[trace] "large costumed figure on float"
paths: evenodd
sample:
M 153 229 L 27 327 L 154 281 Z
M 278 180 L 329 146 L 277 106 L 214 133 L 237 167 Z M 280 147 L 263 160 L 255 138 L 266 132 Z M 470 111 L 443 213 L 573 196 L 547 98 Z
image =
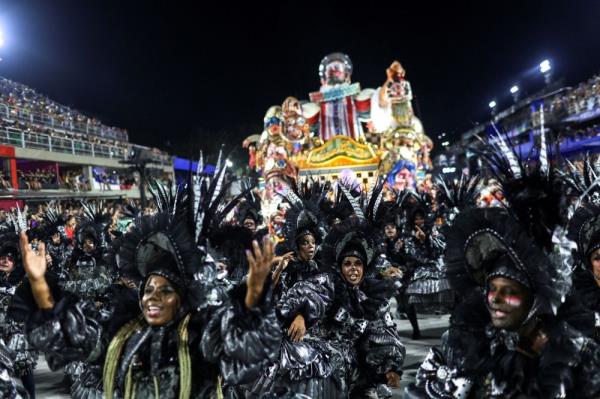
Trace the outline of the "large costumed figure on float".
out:
M 271 106 L 264 117 L 264 129 L 261 134 L 248 137 L 243 143 L 250 153 L 249 168 L 261 178 L 262 198 L 267 217 L 277 211 L 278 198 L 274 194 L 284 183 L 308 177 L 334 181 L 350 174 L 365 189 L 373 184 L 379 174 L 387 175 L 388 186 L 401 190 L 405 188 L 413 189 L 427 179 L 431 164 L 429 153 L 433 146 L 431 141 L 425 134 L 421 122 L 414 114 L 411 102 L 413 98 L 411 85 L 405 78 L 405 71 L 400 62 L 394 61 L 387 70 L 387 79 L 378 90 L 361 88 L 359 83 L 351 81 L 353 65 L 348 55 L 339 52 L 326 55 L 319 65 L 320 89 L 309 94 L 310 101 L 301 101 L 294 97 L 287 97 L 280 105 Z
M 432 167 L 429 154 L 433 147 L 433 143 L 430 138 L 426 136 L 421 121 L 414 114 L 412 105 L 413 95 L 410 83 L 405 77 L 407 73 L 399 61 L 394 61 L 386 71 L 387 78 L 383 85 L 374 92 L 371 101 L 371 117 L 372 129 L 379 134 L 382 153 L 382 163 L 381 170 L 388 175 L 388 184 L 393 187 L 401 189 L 414 187 L 415 182 L 426 179 L 426 174 Z
M 361 122 L 365 123 L 369 120 L 370 106 L 370 97 L 373 91 L 372 89 L 361 90 L 359 83 L 351 83 L 351 77 L 353 70 L 353 65 L 349 57 L 342 53 L 332 53 L 323 58 L 319 66 L 319 74 L 321 82 L 321 87 L 319 91 L 310 93 L 311 102 L 318 105 L 319 112 L 318 123 L 318 137 L 324 142 L 340 135 L 359 140 L 363 135 L 363 127 Z

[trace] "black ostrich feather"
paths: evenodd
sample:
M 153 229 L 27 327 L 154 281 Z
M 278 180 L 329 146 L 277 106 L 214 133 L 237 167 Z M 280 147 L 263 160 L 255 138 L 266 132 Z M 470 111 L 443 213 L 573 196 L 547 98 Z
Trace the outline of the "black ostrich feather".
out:
M 436 180 L 436 186 L 438 189 L 438 204 L 443 204 L 448 208 L 453 208 L 462 209 L 475 206 L 477 202 L 482 186 L 481 187 L 482 179 L 477 175 L 470 177 L 464 174 L 457 180 L 445 181 L 440 175 Z
M 532 162 L 530 154 L 525 158 L 515 151 L 509 138 L 497 132 L 496 136 L 483 141 L 483 150 L 474 149 L 486 163 L 490 171 L 498 181 L 505 197 L 509 205 L 508 209 L 527 229 L 540 245 L 547 249 L 552 247 L 552 237 L 554 230 L 561 222 L 560 214 L 561 210 L 560 204 L 561 194 L 560 183 L 551 161 L 551 154 L 540 149 L 540 158 L 547 161 Z
M 569 197 L 577 197 L 580 203 L 590 202 L 600 206 L 600 168 L 599 157 L 597 162 L 593 163 L 588 152 L 584 157 L 581 170 L 567 159 L 565 165 L 566 170 L 557 170 L 558 175 L 562 180 L 564 184 L 563 186 L 564 194 Z
M 577 244 L 576 261 L 587 268 L 591 268 L 590 256 L 592 252 L 600 246 L 600 206 L 592 203 L 586 203 L 578 207 L 569 221 L 568 226 L 568 233 L 567 238 L 573 241 Z
M 326 200 L 326 196 L 330 188 L 329 184 L 321 184 L 318 180 L 309 179 L 293 187 L 284 186 L 284 188 L 276 193 L 281 196 L 291 205 L 286 214 L 286 221 L 283 230 L 283 235 L 290 249 L 297 249 L 296 241 L 301 233 L 308 232 L 314 237 L 316 242 L 320 243 L 324 235 L 326 215 L 323 211 L 323 204 Z

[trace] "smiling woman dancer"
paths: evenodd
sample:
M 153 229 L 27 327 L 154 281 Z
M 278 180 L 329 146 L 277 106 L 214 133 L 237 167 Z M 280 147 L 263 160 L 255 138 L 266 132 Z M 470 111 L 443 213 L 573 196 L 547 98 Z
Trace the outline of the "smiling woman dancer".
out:
M 270 267 L 273 255 L 273 245 L 265 239 L 261 250 L 255 241 L 252 253 L 248 253 L 249 273 L 245 282 L 228 293 L 227 282 L 219 280 L 216 265 L 203 250 L 201 235 L 196 241 L 194 232 L 202 230 L 191 221 L 210 217 L 203 208 L 195 210 L 190 191 L 173 194 L 160 203 L 158 214 L 139 218 L 130 232 L 123 236 L 119 249 L 118 264 L 121 274 L 141 282 L 138 303 L 113 298 L 115 307 L 110 318 L 102 318 L 91 304 L 68 292 L 61 292 L 45 278 L 46 264 L 43 244 L 34 253 L 25 234 L 21 233 L 21 247 L 24 254 L 24 264 L 30 283 L 20 295 L 21 300 L 14 305 L 14 312 L 28 313 L 29 339 L 34 346 L 65 361 L 82 360 L 95 365 L 99 371 L 95 382 L 92 374 L 75 393 L 74 397 L 143 398 L 203 398 L 222 397 L 221 378 L 227 383 L 236 384 L 253 381 L 261 369 L 273 359 L 280 341 L 280 332 L 270 300 Z M 210 189 L 205 198 L 213 198 Z

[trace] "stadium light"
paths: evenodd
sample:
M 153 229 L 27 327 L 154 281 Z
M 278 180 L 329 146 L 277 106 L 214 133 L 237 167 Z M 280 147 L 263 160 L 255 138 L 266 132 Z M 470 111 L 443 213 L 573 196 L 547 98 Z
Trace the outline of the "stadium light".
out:
M 550 61 L 546 59 L 547 60 L 543 60 L 539 65 L 541 74 L 545 74 L 551 70 L 551 65 Z
M 488 105 L 490 109 L 492 109 L 496 107 L 497 105 L 496 101 L 495 100 L 491 100 L 493 101 L 490 101 Z
M 229 160 L 226 161 L 226 165 L 229 169 L 230 168 L 233 166 L 233 162 Z
M 513 85 L 510 89 L 510 93 L 514 95 L 515 94 L 519 92 L 519 87 L 517 85 Z
M 445 147 L 449 146 L 449 141 L 445 141 L 440 144 Z
M 5 43 L 4 34 L 1 28 L 0 29 L 0 47 L 3 47 Z

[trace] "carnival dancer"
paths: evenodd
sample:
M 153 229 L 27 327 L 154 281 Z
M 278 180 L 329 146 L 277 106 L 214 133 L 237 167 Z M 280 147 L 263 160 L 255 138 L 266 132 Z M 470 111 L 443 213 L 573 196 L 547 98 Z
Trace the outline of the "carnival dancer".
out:
M 600 340 L 600 188 L 595 185 L 599 170 L 587 154 L 583 161 L 583 167 L 580 171 L 571 163 L 567 162 L 567 171 L 559 172 L 564 183 L 564 194 L 568 202 L 574 202 L 573 213 L 568 223 L 568 238 L 577 245 L 574 255 L 574 261 L 573 284 L 575 293 L 579 298 L 582 304 L 594 314 L 594 337 Z
M 549 160 L 545 137 L 542 137 L 539 162 L 533 164 L 524 161 L 508 145 L 499 133 L 494 143 L 488 141 L 482 153 L 508 201 L 506 208 L 473 209 L 461 212 L 445 234 L 447 243 L 445 257 L 451 286 L 458 294 L 460 301 L 452 312 L 451 325 L 442 342 L 441 350 L 433 348 L 417 373 L 416 385 L 406 390 L 409 397 L 466 397 L 507 398 L 517 397 L 597 397 L 600 394 L 600 379 L 596 371 L 600 363 L 600 349 L 590 336 L 592 324 L 569 294 L 571 289 L 571 258 L 557 250 L 552 238 L 560 221 L 559 192 L 557 189 L 556 174 Z M 558 238 L 558 250 L 564 246 L 564 240 Z
M 328 234 L 322 246 L 322 262 L 331 266 L 328 271 L 298 282 L 285 293 L 280 303 L 283 320 L 291 320 L 297 312 L 302 312 L 306 324 L 313 334 L 322 338 L 341 355 L 342 361 L 335 375 L 342 380 L 349 397 L 356 398 L 372 397 L 381 398 L 392 396 L 389 387 L 399 387 L 405 351 L 395 331 L 395 325 L 389 313 L 390 299 L 398 287 L 399 278 L 384 278 L 379 269 L 379 253 L 376 239 L 379 235 L 375 226 L 367 220 L 368 214 L 356 207 L 356 215 L 337 224 Z M 378 194 L 374 194 L 371 206 L 377 203 Z
M 204 250 L 206 237 L 202 236 L 203 222 L 211 216 L 204 213 L 213 206 L 221 185 L 206 182 L 204 177 L 187 191 L 165 196 L 167 189 L 161 190 L 158 214 L 139 217 L 130 232 L 125 234 L 119 250 L 118 265 L 124 275 L 133 275 L 142 280 L 139 296 L 134 302 L 115 300 L 117 307 L 109 318 L 101 318 L 94 305 L 82 298 L 50 285 L 45 276 L 46 265 L 43 245 L 37 254 L 30 248 L 25 234 L 21 234 L 21 247 L 25 252 L 25 266 L 30 281 L 20 293 L 20 300 L 13 304 L 13 312 L 28 314 L 29 337 L 36 347 L 66 360 L 76 358 L 96 364 L 102 371 L 94 394 L 110 398 L 156 398 L 219 397 L 221 382 L 236 383 L 251 381 L 265 365 L 272 361 L 280 336 L 273 307 L 270 303 L 269 273 L 272 257 L 272 244 L 265 239 L 262 251 L 256 242 L 248 259 L 250 269 L 247 281 L 229 294 L 229 286 L 218 279 L 216 266 Z M 224 172 L 217 172 L 216 181 L 222 181 Z
M 400 319 L 408 319 L 413 330 L 412 339 L 420 339 L 421 336 L 416 312 L 415 305 L 408 302 L 408 298 L 406 294 L 406 289 L 413 274 L 413 265 L 410 258 L 405 255 L 404 244 L 405 237 L 401 234 L 402 228 L 402 220 L 401 211 L 396 202 L 389 202 L 382 205 L 384 215 L 381 222 L 385 239 L 385 252 L 387 260 L 401 271 L 402 275 L 402 283 L 395 296 L 397 303 L 397 312 Z
M 315 399 L 324 398 L 341 398 L 347 395 L 344 384 L 341 355 L 332 347 L 328 341 L 320 337 L 316 328 L 307 328 L 307 314 L 299 309 L 295 314 L 288 313 L 280 319 L 284 334 L 278 359 L 267 368 L 259 380 L 255 383 L 250 392 L 250 397 L 259 397 L 279 391 L 285 387 L 298 394 L 302 394 Z M 286 248 L 292 250 L 282 256 L 273 273 L 273 280 L 278 311 L 286 307 L 286 293 L 300 282 L 322 272 L 321 268 L 315 258 L 316 253 L 323 236 L 323 232 L 319 225 L 319 205 L 326 193 L 325 188 L 317 182 L 312 181 L 293 188 L 286 187 L 278 193 L 292 205 L 287 211 L 284 232 Z
M 25 273 L 21 261 L 17 234 L 14 226 L 11 226 L 0 233 L 0 337 L 6 344 L 11 355 L 10 364 L 10 372 L 7 371 L 7 376 L 11 374 L 20 378 L 30 398 L 35 398 L 35 391 L 34 370 L 36 366 L 38 354 L 29 343 L 25 334 L 25 325 L 9 315 L 8 310 L 17 289 L 25 279 Z M 2 398 L 7 393 L 2 390 Z M 0 380 L 4 379 L 3 375 Z
M 600 347 L 569 322 L 570 310 L 563 302 L 570 289 L 570 267 L 558 256 L 549 254 L 527 231 L 527 227 L 502 208 L 471 209 L 461 213 L 447 233 L 446 262 L 451 283 L 462 299 L 452 314 L 451 324 L 440 349 L 433 348 L 418 371 L 415 385 L 407 389 L 407 398 L 476 398 L 557 397 L 590 398 L 600 396 L 600 379 L 596 371 L 600 365 Z
M 438 311 L 452 303 L 453 297 L 448 281 L 445 275 L 440 257 L 443 251 L 443 245 L 433 233 L 432 227 L 426 224 L 427 209 L 420 207 L 415 207 L 410 214 L 407 223 L 407 229 L 410 233 L 404 237 L 403 251 L 413 271 L 405 292 L 408 297 L 408 304 L 421 311 Z
M 113 277 L 111 271 L 103 258 L 104 252 L 108 249 L 107 228 L 110 223 L 110 216 L 104 213 L 94 204 L 82 202 L 82 213 L 79 217 L 75 234 L 75 246 L 67 265 L 68 276 L 63 283 L 63 289 L 70 292 L 79 297 L 95 301 L 99 305 L 104 301 L 103 297 L 113 281 Z
M 44 232 L 44 236 L 43 240 L 46 245 L 46 250 L 49 257 L 47 257 L 49 270 L 55 274 L 59 279 L 63 280 L 67 278 L 66 262 L 70 259 L 72 253 L 72 249 L 67 243 L 67 238 L 65 234 L 65 224 L 58 210 L 49 204 L 43 219 L 42 227 Z

